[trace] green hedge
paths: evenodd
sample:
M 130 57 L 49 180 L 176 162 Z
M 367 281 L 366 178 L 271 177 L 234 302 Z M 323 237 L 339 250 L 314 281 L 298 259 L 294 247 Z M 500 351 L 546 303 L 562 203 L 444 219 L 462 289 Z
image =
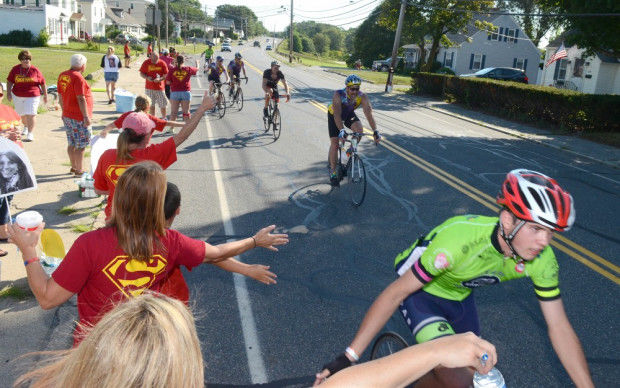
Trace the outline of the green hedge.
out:
M 476 78 L 461 78 L 456 76 L 426 73 L 412 73 L 412 91 L 416 94 L 437 96 L 504 117 L 537 123 L 549 124 L 575 131 L 615 132 L 620 130 L 617 110 L 620 106 L 620 95 L 595 95 L 541 86 Z

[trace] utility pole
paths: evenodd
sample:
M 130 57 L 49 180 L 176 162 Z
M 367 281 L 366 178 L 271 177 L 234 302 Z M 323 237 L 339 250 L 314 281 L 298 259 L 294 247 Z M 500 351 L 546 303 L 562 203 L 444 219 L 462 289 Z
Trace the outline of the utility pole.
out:
M 289 63 L 292 63 L 293 54 L 292 56 L 293 48 L 293 0 L 291 0 L 290 13 L 290 19 L 289 48 Z M 275 46 L 275 41 L 274 44 Z
M 166 18 L 165 23 L 166 43 L 166 47 L 169 47 L 169 9 L 168 11 L 169 0 L 165 0 L 165 8 Z
M 392 54 L 390 66 L 385 88 L 385 92 L 390 92 L 392 89 L 392 83 L 394 72 L 394 64 L 396 63 L 397 53 L 399 47 L 402 28 L 403 23 L 406 9 L 407 0 L 402 0 L 401 3 L 400 12 L 395 37 Z

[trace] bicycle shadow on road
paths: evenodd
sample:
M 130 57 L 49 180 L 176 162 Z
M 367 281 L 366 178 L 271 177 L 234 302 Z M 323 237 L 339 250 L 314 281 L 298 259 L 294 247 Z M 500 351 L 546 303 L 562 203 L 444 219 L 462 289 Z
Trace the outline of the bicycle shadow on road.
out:
M 263 147 L 274 143 L 275 141 L 271 133 L 260 128 L 255 130 L 249 130 L 237 133 L 232 137 L 223 137 L 211 140 L 203 140 L 177 151 L 177 154 L 187 154 L 206 149 L 238 149 L 258 147 Z

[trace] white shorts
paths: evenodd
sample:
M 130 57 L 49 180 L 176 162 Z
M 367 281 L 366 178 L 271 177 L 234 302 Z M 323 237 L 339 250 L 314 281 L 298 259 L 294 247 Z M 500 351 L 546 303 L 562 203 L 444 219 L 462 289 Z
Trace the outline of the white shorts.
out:
M 30 97 L 21 97 L 13 95 L 13 102 L 15 111 L 21 116 L 24 115 L 36 115 L 38 108 L 40 100 L 40 96 Z

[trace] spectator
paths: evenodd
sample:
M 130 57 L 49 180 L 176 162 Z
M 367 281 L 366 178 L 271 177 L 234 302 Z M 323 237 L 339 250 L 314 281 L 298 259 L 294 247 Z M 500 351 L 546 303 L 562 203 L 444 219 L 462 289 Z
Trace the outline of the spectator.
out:
M 129 45 L 129 41 L 126 41 L 124 47 L 124 54 L 125 66 L 126 68 L 130 68 L 131 50 Z
M 170 73 L 174 67 L 173 63 L 174 59 L 169 54 L 168 50 L 164 49 L 161 54 L 160 59 L 166 63 L 168 70 L 168 74 L 171 74 Z M 168 99 L 170 99 L 170 86 L 167 82 L 165 85 L 165 94 Z
M 178 54 L 177 53 L 175 48 L 174 47 L 170 47 L 169 50 L 170 57 L 174 60 Z
M 76 348 L 53 352 L 40 368 L 21 376 L 16 381 L 14 386 L 62 387 L 204 387 L 204 369 L 202 355 L 193 316 L 189 310 L 181 303 L 165 296 L 149 292 L 118 305 L 102 318 L 96 326 L 88 329 L 88 336 Z M 40 352 L 32 355 L 41 356 Z
M 60 74 L 57 82 L 59 95 L 60 104 L 62 108 L 62 119 L 65 126 L 68 143 L 68 153 L 71 165 L 70 172 L 78 176 L 83 174 L 83 157 L 85 149 L 90 144 L 91 132 L 91 120 L 93 108 L 93 99 L 90 87 L 84 78 L 82 74 L 85 71 L 87 58 L 80 54 L 74 54 L 71 58 L 71 68 L 65 71 Z
M 175 162 L 177 158 L 176 151 L 177 147 L 184 142 L 197 126 L 205 112 L 214 106 L 213 99 L 206 94 L 201 105 L 197 110 L 194 118 L 186 123 L 179 133 L 161 143 L 148 145 L 148 140 L 155 125 L 145 113 L 131 113 L 124 120 L 122 125 L 123 130 L 117 141 L 117 149 L 106 150 L 101 156 L 93 176 L 95 191 L 100 194 L 109 196 L 107 205 L 104 211 L 108 219 L 112 214 L 112 207 L 115 188 L 120 175 L 132 164 L 145 160 L 150 160 L 158 163 L 162 168 L 166 169 Z
M 171 93 L 170 99 L 171 105 L 171 119 L 175 121 L 178 113 L 179 104 L 181 105 L 183 120 L 185 121 L 189 120 L 190 116 L 189 110 L 191 98 L 191 91 L 190 78 L 197 74 L 198 69 L 196 67 L 184 66 L 184 58 L 181 54 L 176 57 L 176 65 L 171 72 L 169 72 L 166 79 L 166 83 L 170 85 Z
M 150 114 L 155 115 L 155 105 L 159 105 L 161 112 L 161 117 L 166 118 L 166 109 L 168 101 L 164 93 L 164 87 L 166 75 L 168 72 L 168 67 L 164 61 L 160 60 L 158 54 L 153 52 L 147 60 L 141 65 L 140 72 L 141 77 L 146 80 L 145 87 L 146 95 L 151 98 L 152 102 L 150 109 Z
M 250 277 L 267 285 L 276 284 L 276 275 L 269 271 L 269 266 L 257 264 L 252 265 L 240 262 L 231 258 L 225 261 L 213 264 L 224 270 L 241 274 Z M 164 294 L 182 301 L 187 305 L 189 302 L 189 290 L 179 266 L 175 266 L 164 280 L 160 291 Z M 164 214 L 166 218 L 166 228 L 170 229 L 175 218 L 180 213 L 181 197 L 179 189 L 174 183 L 168 182 L 164 202 Z
M 36 67 L 31 64 L 32 56 L 28 50 L 22 50 L 18 55 L 18 59 L 20 63 L 12 68 L 7 78 L 7 99 L 13 102 L 16 112 L 21 116 L 24 127 L 22 134 L 25 138 L 24 141 L 33 141 L 34 137 L 33 133 L 35 125 L 35 119 L 40 101 L 40 96 L 43 95 L 44 104 L 47 104 L 47 93 L 46 82 L 42 74 Z
M 74 345 L 83 339 L 85 326 L 93 325 L 119 301 L 140 295 L 147 290 L 159 291 L 164 278 L 175 266 L 182 265 L 191 268 L 201 264 L 223 261 L 259 246 L 276 251 L 276 246 L 288 243 L 287 234 L 271 234 L 276 225 L 263 228 L 251 237 L 214 246 L 199 240 L 194 240 L 172 229 L 165 230 L 164 203 L 166 176 L 161 167 L 154 162 L 144 161 L 129 167 L 119 178 L 111 218 L 106 227 L 82 234 L 74 243 L 52 276 L 48 278 L 38 261 L 36 249 L 44 223 L 34 231 L 29 232 L 14 225 L 8 225 L 10 238 L 19 248 L 22 253 L 30 287 L 41 307 L 45 309 L 50 309 L 60 305 L 77 293 L 79 324 L 74 333 Z M 131 348 L 133 352 L 142 353 L 140 348 Z
M 182 127 L 186 124 L 184 122 L 168 121 L 158 118 L 148 113 L 151 103 L 151 101 L 149 97 L 145 95 L 138 95 L 135 100 L 135 108 L 134 112 L 142 112 L 146 114 L 155 125 L 151 133 L 151 136 L 154 131 L 162 131 L 166 126 L 175 127 Z M 131 112 L 126 112 L 121 115 L 116 120 L 105 127 L 100 134 L 101 137 L 106 137 L 108 132 L 115 128 L 121 129 L 124 120 Z M 150 135 L 149 140 L 150 142 Z
M 106 84 L 106 91 L 109 99 L 108 104 L 112 104 L 115 100 L 114 96 L 115 88 L 115 84 L 118 80 L 119 70 L 122 65 L 120 59 L 114 53 L 114 47 L 108 46 L 107 54 L 102 57 L 101 63 L 101 67 L 104 68 L 104 77 Z
M 152 42 L 149 42 L 147 48 L 147 56 L 151 56 L 152 52 L 153 54 L 153 49 Z

